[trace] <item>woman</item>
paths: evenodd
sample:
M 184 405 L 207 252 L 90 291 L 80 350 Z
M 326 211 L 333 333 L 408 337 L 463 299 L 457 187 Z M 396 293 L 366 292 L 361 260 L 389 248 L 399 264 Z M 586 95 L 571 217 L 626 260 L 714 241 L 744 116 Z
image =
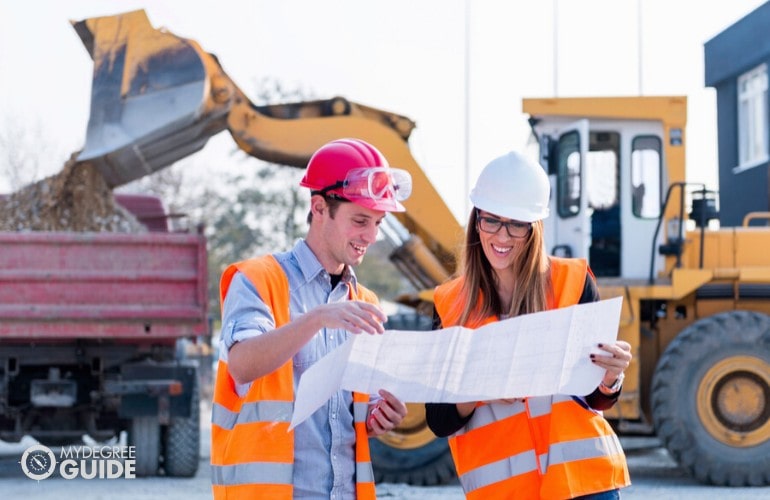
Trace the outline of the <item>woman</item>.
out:
M 606 371 L 595 392 L 586 396 L 557 395 L 510 400 L 426 405 L 427 423 L 437 436 L 448 436 L 458 475 L 468 498 L 488 499 L 495 498 L 580 498 L 603 499 L 619 498 L 619 489 L 630 484 L 625 457 L 616 436 L 600 412 L 617 402 L 624 373 L 631 359 L 630 345 L 622 341 L 600 347 L 607 355 L 591 355 L 592 362 Z M 597 288 L 585 260 L 548 257 L 545 251 L 542 220 L 548 215 L 549 181 L 542 168 L 519 154 L 512 152 L 490 162 L 483 170 L 470 196 L 474 207 L 467 226 L 463 275 L 435 288 L 436 327 L 461 325 L 471 328 L 514 316 L 599 300 Z

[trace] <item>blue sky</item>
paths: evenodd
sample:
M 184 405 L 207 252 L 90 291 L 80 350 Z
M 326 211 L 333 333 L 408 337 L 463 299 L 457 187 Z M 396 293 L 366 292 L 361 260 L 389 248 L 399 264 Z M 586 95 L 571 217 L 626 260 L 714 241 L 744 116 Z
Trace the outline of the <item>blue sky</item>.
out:
M 69 154 L 83 146 L 89 110 L 92 63 L 69 21 L 145 8 L 153 25 L 199 42 L 204 49 L 217 55 L 229 75 L 248 94 L 264 76 L 274 78 L 291 87 L 300 87 L 320 98 L 337 95 L 411 117 L 418 124 L 411 143 L 413 154 L 460 220 L 465 220 L 465 171 L 473 180 L 486 162 L 507 150 L 524 148 L 529 133 L 525 116 L 520 113 L 522 97 L 630 95 L 688 95 L 688 157 L 691 179 L 716 183 L 715 92 L 703 86 L 703 43 L 763 3 L 759 0 L 692 2 L 688 0 L 548 0 L 537 1 L 393 0 L 386 2 L 343 0 L 220 0 L 216 2 L 106 0 L 0 0 L 0 124 L 40 124 L 51 144 L 51 168 L 38 176 L 54 174 Z M 190 161 L 208 165 L 228 163 L 232 140 L 222 133 Z M 8 188 L 0 177 L 0 193 Z M 470 111 L 466 128 L 466 97 Z M 465 59 L 466 40 L 471 58 Z

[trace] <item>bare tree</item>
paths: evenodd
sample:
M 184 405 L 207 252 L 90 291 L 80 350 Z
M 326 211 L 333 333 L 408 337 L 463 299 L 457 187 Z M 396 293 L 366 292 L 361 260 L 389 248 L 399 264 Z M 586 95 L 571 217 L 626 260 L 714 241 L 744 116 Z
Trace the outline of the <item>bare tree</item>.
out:
M 13 192 L 47 175 L 53 174 L 62 168 L 66 156 L 60 153 L 56 144 L 44 128 L 39 119 L 32 123 L 26 122 L 18 117 L 11 115 L 6 115 L 1 118 L 0 127 L 0 186 Z

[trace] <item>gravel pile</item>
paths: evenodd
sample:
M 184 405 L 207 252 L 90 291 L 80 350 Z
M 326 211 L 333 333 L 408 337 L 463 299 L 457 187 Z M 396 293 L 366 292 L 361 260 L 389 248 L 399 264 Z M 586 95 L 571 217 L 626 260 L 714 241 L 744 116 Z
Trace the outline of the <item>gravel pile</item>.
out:
M 118 232 L 137 233 L 146 231 L 145 226 L 137 221 L 135 217 L 123 207 L 116 203 L 112 192 L 97 169 L 89 163 L 76 163 L 76 152 L 65 164 L 61 172 L 30 185 L 6 197 L 0 199 L 0 231 L 67 231 L 90 232 Z

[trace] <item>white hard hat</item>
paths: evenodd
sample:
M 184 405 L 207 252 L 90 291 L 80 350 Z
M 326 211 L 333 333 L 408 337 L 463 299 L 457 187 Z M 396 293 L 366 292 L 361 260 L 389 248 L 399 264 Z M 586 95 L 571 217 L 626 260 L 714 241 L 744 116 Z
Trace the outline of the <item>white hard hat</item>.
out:
M 533 222 L 546 218 L 549 214 L 550 183 L 547 175 L 543 168 L 517 152 L 511 152 L 493 160 L 485 166 L 478 178 L 475 187 L 471 190 L 470 199 L 475 207 L 495 215 L 524 222 Z

